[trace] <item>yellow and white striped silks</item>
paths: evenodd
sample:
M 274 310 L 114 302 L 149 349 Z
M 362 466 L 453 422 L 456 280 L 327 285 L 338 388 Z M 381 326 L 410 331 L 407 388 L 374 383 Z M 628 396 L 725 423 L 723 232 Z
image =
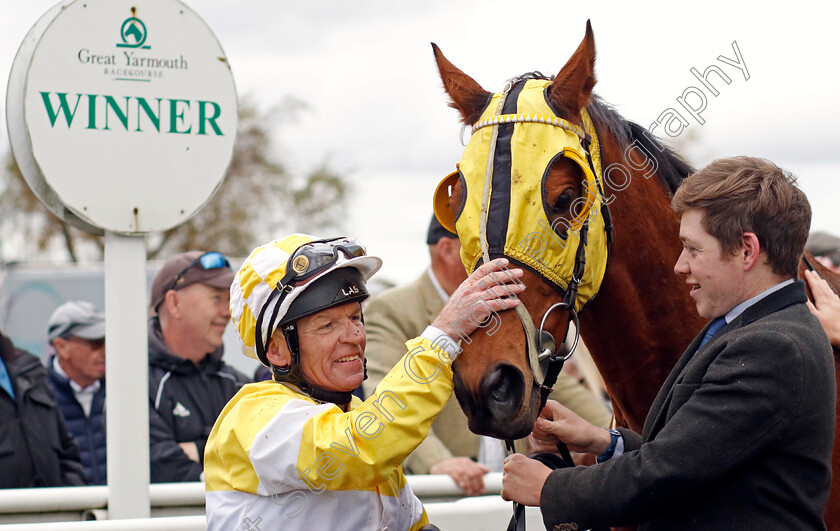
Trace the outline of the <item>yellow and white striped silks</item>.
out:
M 372 396 L 363 402 L 355 398 L 347 413 L 335 405 L 318 403 L 292 386 L 270 381 L 246 385 L 231 400 L 220 415 L 209 437 L 205 452 L 206 504 L 208 530 L 257 529 L 357 530 L 366 529 L 416 530 L 428 523 L 425 511 L 407 483 L 400 463 L 427 435 L 431 424 L 452 391 L 452 372 L 445 353 L 439 356 L 428 339 L 416 338 L 407 342 L 408 354 L 382 381 Z

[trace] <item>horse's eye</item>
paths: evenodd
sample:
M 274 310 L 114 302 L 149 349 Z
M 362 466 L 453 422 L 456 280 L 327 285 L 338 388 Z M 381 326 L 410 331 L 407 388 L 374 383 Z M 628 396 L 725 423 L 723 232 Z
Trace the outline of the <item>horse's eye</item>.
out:
M 573 200 L 573 192 L 571 188 L 565 190 L 558 198 L 555 202 L 552 209 L 556 212 L 562 212 L 569 208 Z

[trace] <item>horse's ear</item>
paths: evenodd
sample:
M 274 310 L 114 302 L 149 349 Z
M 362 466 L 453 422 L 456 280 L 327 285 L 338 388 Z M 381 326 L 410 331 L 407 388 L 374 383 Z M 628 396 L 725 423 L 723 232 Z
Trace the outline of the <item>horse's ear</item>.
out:
M 557 75 L 552 83 L 549 95 L 551 102 L 558 112 L 562 111 L 567 117 L 579 122 L 580 110 L 589 105 L 596 80 L 594 73 L 595 49 L 594 37 L 589 20 L 587 21 L 585 36 L 577 49 Z
M 432 43 L 432 47 L 444 87 L 451 99 L 450 106 L 459 111 L 465 124 L 471 125 L 478 121 L 491 95 L 480 86 L 476 81 L 456 67 L 446 59 L 436 44 Z

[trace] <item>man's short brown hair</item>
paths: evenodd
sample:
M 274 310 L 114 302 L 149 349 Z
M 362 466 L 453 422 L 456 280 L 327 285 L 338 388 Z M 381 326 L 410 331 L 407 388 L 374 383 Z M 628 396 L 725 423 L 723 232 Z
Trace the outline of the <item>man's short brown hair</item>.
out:
M 720 242 L 723 253 L 733 253 L 741 247 L 743 233 L 751 232 L 756 235 L 761 249 L 766 255 L 774 273 L 796 278 L 810 228 L 811 210 L 807 197 L 796 185 L 796 177 L 766 159 L 742 156 L 716 160 L 684 180 L 672 199 L 671 208 L 680 216 L 689 208 L 703 211 L 702 227 Z

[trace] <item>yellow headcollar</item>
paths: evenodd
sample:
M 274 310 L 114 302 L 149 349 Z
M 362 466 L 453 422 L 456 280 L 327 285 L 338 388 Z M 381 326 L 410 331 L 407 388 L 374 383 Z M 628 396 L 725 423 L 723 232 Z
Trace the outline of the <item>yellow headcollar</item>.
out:
M 455 173 L 449 175 L 440 184 L 435 194 L 435 213 L 443 226 L 458 233 L 462 245 L 461 257 L 467 271 L 473 271 L 480 261 L 504 255 L 533 269 L 549 281 L 566 290 L 572 277 L 583 226 L 589 226 L 585 248 L 585 268 L 579 284 L 575 306 L 578 311 L 598 292 L 606 270 L 608 250 L 605 223 L 602 214 L 602 176 L 598 138 L 591 120 L 585 109 L 581 111 L 584 129 L 556 116 L 546 100 L 546 89 L 552 81 L 531 79 L 494 95 L 473 129 L 473 133 Z M 553 228 L 547 216 L 543 196 L 543 181 L 552 162 L 559 155 L 576 162 L 583 172 L 582 196 L 573 211 L 578 215 L 569 223 L 559 219 Z M 449 210 L 449 188 L 460 179 L 462 184 L 462 202 L 459 213 Z M 588 135 L 591 159 L 581 141 Z

